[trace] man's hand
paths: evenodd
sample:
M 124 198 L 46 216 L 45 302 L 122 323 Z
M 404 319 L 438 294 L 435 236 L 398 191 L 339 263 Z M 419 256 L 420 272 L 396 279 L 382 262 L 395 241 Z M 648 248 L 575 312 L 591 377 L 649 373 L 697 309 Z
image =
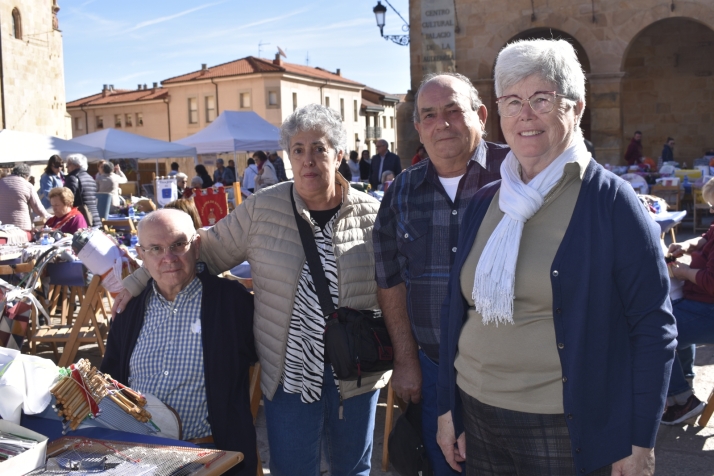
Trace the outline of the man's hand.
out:
M 409 403 L 409 402 L 418 403 L 421 398 L 422 376 L 418 355 L 414 354 L 401 360 L 395 360 L 391 381 L 392 387 L 394 391 L 404 402 Z
M 126 307 L 127 304 L 133 297 L 129 291 L 124 289 L 115 297 L 113 305 L 111 311 L 112 321 L 116 316 L 117 314 L 122 312 Z
M 465 446 L 465 432 L 456 439 L 451 413 L 450 411 L 438 417 L 438 421 L 437 442 L 443 453 L 448 464 L 456 471 L 462 472 L 462 468 L 459 463 L 464 462 L 466 457 Z
M 632 445 L 632 455 L 613 463 L 611 476 L 653 476 L 655 468 L 655 457 L 654 448 L 645 448 Z

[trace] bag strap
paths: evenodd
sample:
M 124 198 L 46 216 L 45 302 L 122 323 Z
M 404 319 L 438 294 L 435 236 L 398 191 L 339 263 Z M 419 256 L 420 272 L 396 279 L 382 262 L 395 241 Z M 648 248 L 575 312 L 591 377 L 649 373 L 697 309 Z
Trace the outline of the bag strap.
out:
M 294 186 L 291 184 L 290 196 L 293 210 L 301 240 L 310 272 L 320 304 L 323 315 L 327 316 L 335 312 L 336 309 L 329 291 L 329 287 L 320 258 L 311 225 L 302 217 L 298 213 L 293 193 Z

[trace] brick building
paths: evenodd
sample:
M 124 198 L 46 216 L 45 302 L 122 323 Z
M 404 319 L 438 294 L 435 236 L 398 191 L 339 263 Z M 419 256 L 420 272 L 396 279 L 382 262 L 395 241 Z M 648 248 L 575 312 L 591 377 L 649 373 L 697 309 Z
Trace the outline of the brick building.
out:
M 492 74 L 498 51 L 510 41 L 523 38 L 562 38 L 571 41 L 577 50 L 587 76 L 587 103 L 582 125 L 585 136 L 594 142 L 598 162 L 622 163 L 625 149 L 634 131 L 642 130 L 645 156 L 657 158 L 667 137 L 676 137 L 675 159 L 688 162 L 714 147 L 714 3 L 710 0 L 631 0 L 624 2 L 617 0 L 510 0 L 504 3 L 481 0 L 410 0 L 411 89 L 415 92 L 424 73 L 430 70 L 434 37 L 453 39 L 453 57 L 456 71 L 466 75 L 475 83 L 489 111 L 487 130 L 491 140 L 502 139 L 496 108 Z M 413 94 L 409 94 L 400 109 L 400 137 L 406 149 L 415 149 L 419 137 L 407 119 L 413 109 Z M 449 15 L 437 34 L 431 33 L 435 14 Z M 432 8 L 433 4 L 444 4 L 439 11 Z

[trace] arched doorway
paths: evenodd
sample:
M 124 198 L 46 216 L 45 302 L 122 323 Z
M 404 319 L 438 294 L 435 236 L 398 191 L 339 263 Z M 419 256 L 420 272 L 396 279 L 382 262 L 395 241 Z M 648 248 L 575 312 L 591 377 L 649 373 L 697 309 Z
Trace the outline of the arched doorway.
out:
M 510 43 L 517 40 L 544 39 L 562 39 L 567 41 L 573 45 L 586 76 L 590 73 L 590 62 L 584 48 L 573 36 L 561 31 L 548 28 L 538 28 L 522 32 L 510 39 L 506 44 Z M 590 94 L 586 82 L 586 107 L 581 122 L 581 128 L 586 139 L 590 140 L 591 124 L 590 110 L 587 106 L 590 102 Z M 506 143 L 500 126 L 500 122 L 497 118 L 497 107 L 495 95 L 493 95 L 489 109 L 496 120 L 493 124 L 497 124 L 498 142 Z
M 676 139 L 674 152 L 675 160 L 691 165 L 693 159 L 701 157 L 706 149 L 714 147 L 714 30 L 696 21 L 684 18 L 672 18 L 656 22 L 644 29 L 632 41 L 624 58 L 622 88 L 621 94 L 623 147 L 626 147 L 635 130 L 643 131 L 643 152 L 647 157 L 658 158 L 668 136 Z

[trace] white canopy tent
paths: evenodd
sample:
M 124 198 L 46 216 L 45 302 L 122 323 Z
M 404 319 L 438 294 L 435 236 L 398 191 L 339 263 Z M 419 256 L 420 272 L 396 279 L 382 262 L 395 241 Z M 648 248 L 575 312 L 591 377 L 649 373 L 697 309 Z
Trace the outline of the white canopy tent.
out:
M 23 162 L 47 163 L 48 159 L 53 155 L 58 155 L 64 158 L 68 155 L 74 153 L 80 153 L 91 159 L 100 159 L 103 153 L 100 148 L 41 134 L 2 129 L 0 133 L 0 163 Z
M 209 125 L 197 133 L 179 140 L 174 143 L 196 148 L 198 154 L 213 154 L 231 152 L 243 152 L 261 150 L 279 150 L 279 128 L 271 124 L 252 111 L 245 112 L 231 111 L 224 111 Z
M 152 159 L 182 157 L 193 157 L 196 164 L 196 149 L 192 146 L 187 146 L 146 137 L 135 134 L 109 128 L 100 131 L 76 137 L 70 141 L 79 144 L 102 149 L 104 154 L 94 160 L 105 159 Z

